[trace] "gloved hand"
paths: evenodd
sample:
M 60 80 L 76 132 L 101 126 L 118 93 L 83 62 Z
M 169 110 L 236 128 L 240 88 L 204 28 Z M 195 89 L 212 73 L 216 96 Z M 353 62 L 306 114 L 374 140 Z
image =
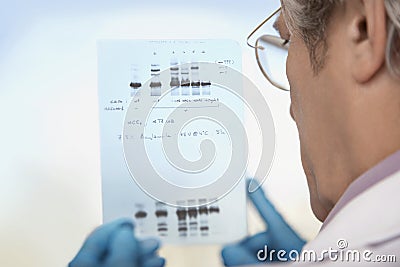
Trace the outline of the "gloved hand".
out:
M 157 240 L 149 239 L 138 241 L 133 234 L 134 224 L 128 219 L 120 219 L 111 223 L 101 226 L 91 233 L 74 259 L 70 262 L 69 267 L 163 267 L 166 261 L 156 255 L 156 251 L 159 247 L 159 243 Z
M 258 264 L 271 261 L 270 254 L 264 255 L 264 252 L 259 255 L 263 257 L 267 257 L 265 261 L 260 261 L 257 256 L 257 255 L 260 250 L 265 250 L 266 245 L 268 248 L 267 252 L 275 251 L 272 255 L 272 261 L 278 261 L 277 252 L 281 250 L 287 251 L 285 256 L 288 260 L 290 259 L 288 254 L 292 249 L 300 252 L 305 243 L 305 242 L 286 222 L 267 198 L 260 186 L 254 193 L 248 193 L 248 196 L 263 219 L 267 226 L 267 230 L 250 237 L 248 237 L 236 244 L 225 246 L 221 253 L 225 266 L 234 266 L 250 264 Z

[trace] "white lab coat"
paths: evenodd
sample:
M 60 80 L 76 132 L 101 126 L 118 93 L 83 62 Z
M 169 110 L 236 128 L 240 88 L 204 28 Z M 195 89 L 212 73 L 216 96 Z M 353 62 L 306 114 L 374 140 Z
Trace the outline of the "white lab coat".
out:
M 342 261 L 333 262 L 329 260 L 329 257 L 323 261 L 304 262 L 302 261 L 296 262 L 284 266 L 330 266 L 334 265 L 357 266 L 400 266 L 400 171 L 381 181 L 372 187 L 363 192 L 348 203 L 339 211 L 317 236 L 314 240 L 310 241 L 303 249 L 308 251 L 313 250 L 320 256 L 323 250 L 327 250 L 330 248 L 340 251 L 338 247 L 338 241 L 344 239 L 348 244 L 347 250 L 358 250 L 361 254 L 361 262 L 358 263 Z M 390 255 L 396 256 L 396 262 L 388 263 L 369 262 L 363 261 L 362 256 L 364 252 L 371 259 L 376 259 L 375 256 Z M 368 251 L 373 252 L 372 256 Z

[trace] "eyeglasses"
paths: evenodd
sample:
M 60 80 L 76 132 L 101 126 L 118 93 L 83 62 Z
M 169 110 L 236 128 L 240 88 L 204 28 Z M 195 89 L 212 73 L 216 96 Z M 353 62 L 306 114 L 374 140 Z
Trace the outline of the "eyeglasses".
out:
M 249 43 L 251 37 L 263 26 L 274 18 L 277 18 L 280 14 L 282 8 L 279 8 L 269 16 L 259 25 L 251 32 L 247 38 L 247 43 L 250 47 L 254 48 L 256 54 L 257 62 L 263 74 L 271 84 L 277 88 L 285 91 L 289 91 L 290 89 L 289 83 L 286 74 L 286 60 L 287 60 L 289 44 L 288 41 L 281 38 L 277 36 L 267 34 L 259 37 L 256 41 L 255 46 Z

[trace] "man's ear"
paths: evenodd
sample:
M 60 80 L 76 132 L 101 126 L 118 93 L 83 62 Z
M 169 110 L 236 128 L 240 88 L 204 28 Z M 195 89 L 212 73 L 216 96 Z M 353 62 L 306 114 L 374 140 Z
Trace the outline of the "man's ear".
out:
M 384 0 L 361 0 L 357 3 L 358 8 L 352 8 L 353 12 L 350 25 L 350 33 L 352 44 L 352 50 L 351 54 L 353 55 L 352 66 L 351 65 L 352 74 L 355 80 L 360 83 L 364 83 L 372 79 L 385 63 L 385 53 L 387 40 L 386 17 L 386 11 L 384 3 Z M 352 1 L 348 1 L 348 3 L 356 3 Z

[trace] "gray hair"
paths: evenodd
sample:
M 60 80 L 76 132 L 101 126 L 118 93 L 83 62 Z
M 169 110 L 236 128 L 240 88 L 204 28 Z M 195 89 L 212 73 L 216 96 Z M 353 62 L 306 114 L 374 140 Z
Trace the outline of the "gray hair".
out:
M 326 40 L 326 30 L 329 25 L 329 19 L 333 13 L 336 7 L 342 5 L 345 0 L 293 0 L 287 1 L 283 0 L 283 12 L 289 28 L 303 39 L 310 53 L 310 59 L 315 75 L 319 72 L 324 65 L 328 48 Z M 385 0 L 385 4 L 388 21 L 387 23 L 388 35 L 386 53 L 386 63 L 389 70 L 392 74 L 400 78 L 400 0 Z

